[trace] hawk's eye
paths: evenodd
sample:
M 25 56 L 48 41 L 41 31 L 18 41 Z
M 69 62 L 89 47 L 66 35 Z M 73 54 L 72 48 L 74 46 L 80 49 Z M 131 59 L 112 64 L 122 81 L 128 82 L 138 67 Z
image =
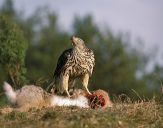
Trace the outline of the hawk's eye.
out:
M 83 42 L 83 40 L 81 39 L 79 39 L 79 42 Z

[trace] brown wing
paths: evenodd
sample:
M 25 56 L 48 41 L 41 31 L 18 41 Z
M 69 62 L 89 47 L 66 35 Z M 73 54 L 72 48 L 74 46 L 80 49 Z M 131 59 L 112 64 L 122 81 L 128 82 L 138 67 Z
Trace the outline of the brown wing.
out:
M 53 78 L 59 77 L 61 73 L 62 72 L 65 65 L 72 54 L 72 49 L 67 49 L 69 50 L 65 50 L 61 55 L 58 60 L 56 68 L 54 73 Z

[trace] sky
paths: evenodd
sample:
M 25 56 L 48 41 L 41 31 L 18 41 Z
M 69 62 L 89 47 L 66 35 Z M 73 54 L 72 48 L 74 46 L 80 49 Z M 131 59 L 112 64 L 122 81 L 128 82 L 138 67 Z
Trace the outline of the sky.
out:
M 159 61 L 158 62 L 163 64 L 163 49 L 162 51 L 163 45 L 163 0 L 34 0 L 14 0 L 15 6 L 19 10 L 24 10 L 24 15 L 28 16 L 34 12 L 38 7 L 43 6 L 48 6 L 49 10 L 54 10 L 58 14 L 59 20 L 59 24 L 62 24 L 62 29 L 69 30 L 71 27 L 74 15 L 78 15 L 83 16 L 87 14 L 91 14 L 94 18 L 95 22 L 100 26 L 107 26 L 112 29 L 115 33 L 122 32 L 126 33 L 126 32 L 130 33 L 132 43 L 137 43 L 136 39 L 141 38 L 145 44 L 141 49 L 150 52 L 153 48 L 155 53 L 158 53 L 157 57 L 152 59 Z M 1 4 L 3 0 L 0 0 L 0 4 Z

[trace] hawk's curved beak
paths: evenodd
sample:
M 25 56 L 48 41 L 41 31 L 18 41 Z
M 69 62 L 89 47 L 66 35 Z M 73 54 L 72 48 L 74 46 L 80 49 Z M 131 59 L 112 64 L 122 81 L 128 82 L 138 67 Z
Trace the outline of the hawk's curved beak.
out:
M 69 39 L 71 40 L 73 46 L 76 45 L 75 40 L 75 36 L 73 36 Z

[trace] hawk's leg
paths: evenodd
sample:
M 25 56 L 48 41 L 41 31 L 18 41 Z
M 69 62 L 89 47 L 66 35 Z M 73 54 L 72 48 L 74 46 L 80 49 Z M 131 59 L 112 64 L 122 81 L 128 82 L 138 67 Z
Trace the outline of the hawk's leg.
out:
M 89 90 L 88 89 L 89 76 L 89 74 L 85 74 L 82 78 L 81 81 L 82 79 L 82 83 L 88 93 L 91 94 Z
M 70 86 L 69 91 L 69 93 L 72 94 L 73 94 L 73 93 L 75 89 L 75 86 L 74 88 L 76 81 L 77 80 L 72 79 L 74 80 L 70 80 L 69 83 L 69 88 Z
M 68 75 L 63 75 L 62 82 L 62 87 L 67 94 L 68 97 L 70 97 L 70 95 L 68 91 L 68 87 L 69 75 L 67 74 Z

